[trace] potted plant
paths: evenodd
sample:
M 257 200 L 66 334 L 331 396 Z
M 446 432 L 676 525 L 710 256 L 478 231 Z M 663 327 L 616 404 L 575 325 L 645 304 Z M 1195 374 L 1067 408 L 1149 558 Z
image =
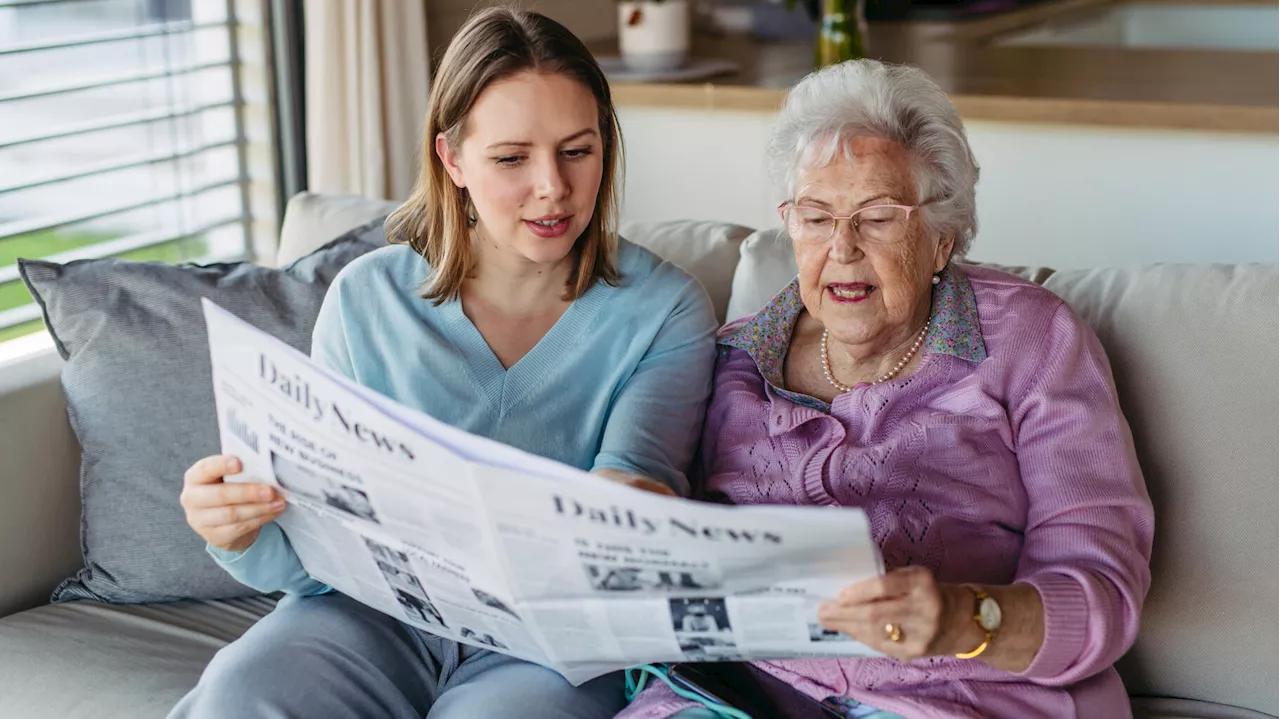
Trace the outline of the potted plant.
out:
M 618 5 L 619 39 L 622 60 L 629 70 L 649 73 L 670 71 L 681 67 L 687 59 L 690 46 L 690 9 L 688 0 L 622 0 Z

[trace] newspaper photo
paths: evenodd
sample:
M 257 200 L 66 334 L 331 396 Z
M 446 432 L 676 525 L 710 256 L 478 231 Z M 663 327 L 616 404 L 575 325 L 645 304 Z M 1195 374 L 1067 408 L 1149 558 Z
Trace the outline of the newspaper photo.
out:
M 548 666 L 576 685 L 608 672 L 643 663 L 859 656 L 877 656 L 871 648 L 818 624 L 816 608 L 848 585 L 884 572 L 865 514 L 859 509 L 768 505 L 734 506 L 700 502 L 641 491 L 452 427 L 359 385 L 205 300 L 216 404 L 223 452 L 241 458 L 244 471 L 226 480 L 274 484 L 289 503 L 278 521 L 310 576 L 363 603 L 426 632 Z

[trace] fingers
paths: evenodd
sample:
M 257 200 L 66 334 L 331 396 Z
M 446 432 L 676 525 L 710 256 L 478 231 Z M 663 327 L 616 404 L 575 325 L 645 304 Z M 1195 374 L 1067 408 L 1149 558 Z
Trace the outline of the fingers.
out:
M 649 478 L 610 468 L 593 469 L 593 473 L 607 479 L 630 487 L 668 496 L 677 496 L 675 492 L 664 483 Z
M 908 598 L 867 603 L 858 605 L 826 604 L 819 609 L 818 617 L 823 627 L 842 632 L 876 650 L 895 658 L 905 661 L 928 655 L 929 649 L 939 630 L 939 618 L 937 614 L 928 612 L 917 600 Z M 891 640 L 886 629 L 890 625 L 896 625 L 902 633 L 897 643 Z
M 226 550 L 243 551 L 253 544 L 261 527 L 279 517 L 286 510 L 287 503 L 282 498 L 269 503 L 231 505 L 186 511 L 188 524 L 209 544 Z
M 823 604 L 819 609 L 818 618 L 826 627 L 843 631 L 854 630 L 859 634 L 868 638 L 874 638 L 875 630 L 881 630 L 888 623 L 902 623 L 905 618 L 914 615 L 914 603 L 906 599 L 898 599 L 852 605 L 832 603 Z
M 932 571 L 922 567 L 907 567 L 848 586 L 840 592 L 836 599 L 821 606 L 818 613 L 819 621 L 829 629 L 840 631 L 873 648 L 895 658 L 906 660 L 928 655 L 941 632 L 944 610 L 942 597 Z M 892 623 L 902 631 L 900 641 L 892 642 L 885 628 Z
M 211 484 L 219 482 L 227 475 L 238 473 L 243 467 L 238 459 L 229 455 L 213 455 L 199 460 L 188 469 L 184 475 L 184 485 L 203 484 Z
M 214 529 L 248 523 L 260 518 L 266 518 L 262 523 L 278 516 L 286 508 L 286 502 L 281 498 L 275 502 L 251 504 L 234 504 L 193 510 L 188 513 L 188 521 L 194 527 Z
M 926 567 L 912 566 L 893 570 L 882 576 L 867 579 L 844 588 L 835 599 L 838 603 L 853 604 L 907 596 L 913 592 L 925 590 L 934 583 L 933 575 Z
M 190 510 L 231 505 L 271 502 L 279 496 L 272 485 L 256 483 L 220 483 L 218 484 L 199 484 L 186 486 L 180 496 L 180 502 L 184 508 Z
M 631 487 L 658 494 L 670 496 L 676 496 L 676 493 L 667 485 L 652 479 L 640 477 L 634 477 L 628 483 Z
M 216 455 L 199 460 L 188 469 L 184 476 L 184 487 L 179 500 L 185 511 L 187 522 L 201 537 L 214 546 L 230 550 L 242 551 L 255 542 L 259 528 L 281 515 L 287 506 L 285 501 L 272 486 L 258 483 L 225 483 L 224 478 L 228 475 L 242 472 L 243 466 L 237 458 L 225 455 Z
M 241 504 L 272 501 L 278 496 L 273 486 L 257 483 L 224 483 L 224 477 L 242 471 L 243 466 L 237 458 L 227 455 L 215 455 L 199 460 L 188 469 L 184 476 L 184 486 L 180 499 L 181 506 L 188 510 L 234 504 Z

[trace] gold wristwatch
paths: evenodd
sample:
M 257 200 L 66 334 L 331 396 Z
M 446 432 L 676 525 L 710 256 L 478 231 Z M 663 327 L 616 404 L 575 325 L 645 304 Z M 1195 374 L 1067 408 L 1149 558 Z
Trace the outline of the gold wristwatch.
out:
M 1002 621 L 1002 611 L 999 603 L 982 588 L 970 585 L 964 585 L 975 595 L 974 621 L 984 633 L 985 639 L 977 648 L 969 652 L 956 654 L 956 658 L 967 659 L 976 658 L 986 651 L 994 641 Z

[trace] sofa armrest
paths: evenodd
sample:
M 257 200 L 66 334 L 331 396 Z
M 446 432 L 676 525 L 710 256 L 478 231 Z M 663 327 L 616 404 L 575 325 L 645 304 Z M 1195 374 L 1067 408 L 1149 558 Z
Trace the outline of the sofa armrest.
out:
M 58 582 L 76 571 L 82 564 L 79 536 L 80 501 L 78 476 L 81 450 L 68 422 L 65 400 L 59 379 L 63 361 L 53 348 L 48 348 L 0 363 L 0 617 L 47 602 L 51 591 Z

